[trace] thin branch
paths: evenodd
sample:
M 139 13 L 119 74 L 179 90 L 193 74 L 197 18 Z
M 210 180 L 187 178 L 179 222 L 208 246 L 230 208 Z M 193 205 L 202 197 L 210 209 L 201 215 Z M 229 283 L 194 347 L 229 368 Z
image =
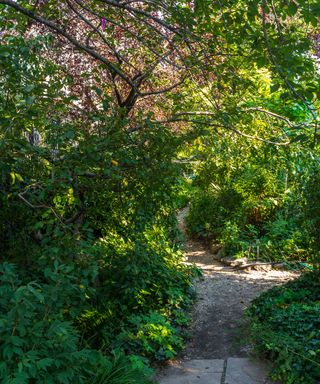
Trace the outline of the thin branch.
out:
M 182 79 L 182 80 L 177 83 L 173 84 L 173 85 L 163 89 L 155 91 L 143 92 L 139 92 L 139 95 L 142 97 L 146 97 L 146 96 L 162 94 L 170 91 L 176 88 L 180 85 L 185 81 L 185 78 Z
M 184 112 L 180 112 L 175 114 L 175 116 L 193 116 L 216 116 L 216 113 L 207 111 L 188 111 Z
M 253 111 L 257 111 L 273 117 L 277 119 L 281 120 L 287 123 L 288 126 L 293 127 L 295 126 L 295 124 L 285 117 L 270 111 L 264 109 L 259 107 L 249 107 L 251 108 L 247 108 L 243 111 L 248 112 Z
M 154 6 L 158 6 L 168 13 L 170 14 L 170 13 L 167 8 L 166 8 L 164 4 L 162 4 L 159 2 L 152 1 L 148 0 L 128 0 L 126 1 L 122 1 L 124 2 L 119 1 L 120 4 L 124 4 L 128 5 L 136 3 L 150 4 Z
M 151 121 L 154 123 L 163 124 L 178 122 L 182 122 L 191 123 L 209 126 L 226 129 L 231 131 L 241 136 L 254 140 L 260 141 L 265 143 L 268 144 L 279 146 L 285 146 L 290 144 L 290 141 L 282 142 L 274 142 L 260 137 L 247 134 L 237 129 L 230 126 L 226 126 L 221 124 L 211 123 L 213 122 L 207 121 L 199 120 L 175 117 L 174 117 L 164 120 Z
M 267 115 L 283 121 L 291 128 L 300 128 L 305 124 L 295 124 L 286 117 L 267 110 L 259 107 L 251 107 L 243 110 L 243 112 L 252 112 L 256 111 Z M 216 116 L 216 113 L 207 111 L 190 111 L 186 112 L 180 112 L 175 114 L 175 116 L 185 116 L 183 115 L 192 116 Z
M 165 58 L 171 54 L 170 50 L 169 52 L 167 52 L 161 56 L 151 65 L 146 69 L 144 73 L 140 74 L 138 74 L 135 78 L 135 82 L 137 82 L 141 85 L 143 81 L 147 79 L 153 72 L 159 64 L 165 60 Z
M 71 10 L 85 23 L 93 29 L 100 37 L 105 44 L 109 47 L 116 57 L 119 63 L 124 62 L 130 66 L 135 67 L 125 58 L 108 42 L 104 36 L 97 27 L 96 27 L 85 17 L 75 8 L 69 0 L 65 0 Z
M 53 208 L 44 204 L 40 204 L 36 205 L 33 204 L 24 197 L 24 196 L 28 191 L 31 188 L 33 188 L 38 185 L 37 184 L 31 185 L 23 192 L 19 193 L 18 192 L 18 197 L 30 207 L 33 209 L 46 209 L 51 210 L 51 211 L 61 224 L 66 225 L 63 221 L 61 217 L 57 214 Z
M 143 38 L 133 31 L 126 26 L 121 24 L 118 22 L 105 16 L 103 16 L 105 20 L 111 24 L 112 24 L 118 27 L 129 34 L 142 44 L 141 45 L 145 47 L 157 57 L 162 57 L 162 54 L 158 52 L 152 47 L 148 44 L 146 42 Z M 89 9 L 89 8 L 82 4 L 80 0 L 74 0 L 81 8 L 90 13 L 100 18 L 103 17 L 100 14 Z M 184 68 L 169 60 L 166 58 L 164 58 L 164 61 L 171 66 L 180 69 Z
M 140 18 L 133 12 L 129 12 L 131 16 L 132 16 L 135 18 L 140 22 L 141 22 L 150 28 L 169 44 L 169 46 L 170 46 L 175 49 L 181 60 L 183 63 L 183 58 L 178 48 L 168 36 L 167 37 L 165 33 L 163 33 L 157 28 L 146 20 Z M 189 46 L 190 51 L 192 51 L 192 48 L 191 50 Z
M 123 3 L 120 3 L 114 0 L 99 0 L 99 1 L 121 9 L 127 10 L 127 11 L 142 15 L 154 21 L 158 24 L 162 26 L 166 29 L 178 35 L 184 39 L 182 40 L 186 40 L 184 35 L 179 31 L 179 29 L 172 26 L 168 24 L 159 18 L 147 12 L 142 9 L 132 7 Z
M 130 78 L 111 62 L 104 57 L 99 54 L 94 50 L 86 46 L 77 40 L 71 35 L 60 27 L 55 23 L 38 15 L 31 11 L 21 6 L 12 0 L 0 0 L 0 4 L 8 5 L 16 10 L 21 13 L 27 16 L 48 27 L 59 34 L 63 36 L 71 43 L 78 48 L 86 52 L 91 56 L 106 65 L 110 71 L 117 73 L 123 80 L 133 88 L 135 88 L 135 84 L 130 80 Z

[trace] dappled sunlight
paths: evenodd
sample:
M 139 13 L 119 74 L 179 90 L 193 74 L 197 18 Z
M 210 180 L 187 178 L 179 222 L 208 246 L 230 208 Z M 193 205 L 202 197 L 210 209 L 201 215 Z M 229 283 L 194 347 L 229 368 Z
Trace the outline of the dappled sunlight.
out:
M 257 384 L 257 380 L 234 382 L 226 375 L 221 378 L 224 363 L 233 358 L 248 358 L 252 348 L 246 337 L 249 327 L 245 315 L 262 299 L 263 322 L 274 309 L 267 297 L 274 295 L 278 305 L 276 334 L 280 339 L 282 322 L 288 326 L 288 335 L 303 339 L 309 326 L 308 345 L 295 351 L 320 362 L 318 290 L 312 287 L 308 306 L 305 286 L 298 286 L 298 294 L 292 288 L 300 279 L 282 287 L 277 286 L 296 278 L 298 273 L 271 268 L 300 268 L 313 276 L 319 267 L 320 241 L 320 0 L 218 0 L 171 1 L 137 0 L 77 0 L 55 1 L 0 0 L 0 340 L 0 383 L 115 384 L 150 384 L 153 367 L 179 356 L 204 362 L 202 366 L 183 364 L 184 370 L 192 379 L 179 379 L 173 384 L 208 384 L 205 374 L 215 374 L 219 384 Z M 272 340 L 264 351 L 283 360 L 278 371 L 287 374 L 287 383 L 304 383 L 306 362 L 283 357 L 280 344 Z M 219 372 L 203 361 L 219 359 Z M 297 300 L 293 307 L 287 304 L 293 297 Z M 283 297 L 278 301 L 277 292 L 283 290 Z
M 284 283 L 299 276 L 296 272 L 271 269 L 271 271 L 243 270 L 228 266 L 214 259 L 214 256 L 206 245 L 198 240 L 188 239 L 185 255 L 185 264 L 194 265 L 203 271 L 202 276 L 195 281 L 195 288 L 197 292 L 197 299 L 193 314 L 193 325 L 192 338 L 186 347 L 185 357 L 197 356 L 199 358 L 226 358 L 231 356 L 246 357 L 250 349 L 245 340 L 247 331 L 243 332 L 241 324 L 244 320 L 244 312 L 249 306 L 252 300 L 262 292 L 276 285 Z

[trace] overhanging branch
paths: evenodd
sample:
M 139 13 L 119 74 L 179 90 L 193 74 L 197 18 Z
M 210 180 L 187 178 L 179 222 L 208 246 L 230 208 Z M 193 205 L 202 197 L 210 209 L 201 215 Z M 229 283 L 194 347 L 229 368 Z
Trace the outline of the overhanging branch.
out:
M 116 66 L 106 58 L 99 54 L 94 50 L 88 47 L 80 42 L 67 32 L 55 23 L 36 14 L 32 11 L 25 8 L 21 6 L 14 1 L 10 0 L 0 0 L 0 4 L 7 5 L 13 8 L 19 12 L 32 19 L 48 27 L 52 30 L 65 37 L 72 44 L 79 49 L 84 51 L 90 55 L 90 56 L 106 65 L 111 72 L 115 73 L 134 89 L 135 85 L 128 76 L 124 73 Z

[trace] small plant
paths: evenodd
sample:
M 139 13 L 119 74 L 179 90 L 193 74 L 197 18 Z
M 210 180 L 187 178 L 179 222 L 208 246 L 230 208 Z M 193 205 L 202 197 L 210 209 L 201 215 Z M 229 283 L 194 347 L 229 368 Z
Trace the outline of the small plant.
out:
M 147 384 L 152 371 L 144 360 L 138 356 L 125 356 L 121 351 L 113 352 L 109 359 L 97 350 L 82 347 L 79 333 L 71 321 L 73 314 L 68 314 L 66 304 L 70 301 L 81 303 L 82 290 L 77 283 L 72 283 L 75 278 L 74 271 L 68 267 L 60 265 L 46 271 L 47 283 L 30 282 L 23 285 L 13 265 L 4 263 L 0 268 L 0 335 L 1 339 L 0 352 L 0 373 L 1 383 L 8 384 L 27 384 L 31 383 L 39 384 L 44 382 L 51 384 Z
M 96 373 L 92 373 L 92 375 L 85 384 L 152 384 L 150 377 L 153 373 L 153 370 L 147 367 L 146 363 L 143 363 L 142 359 L 136 356 L 127 356 L 118 351 L 115 351 L 112 358 L 109 360 L 105 358 L 100 360 L 100 364 L 96 368 Z
M 150 314 L 142 316 L 133 316 L 128 320 L 130 321 L 129 330 L 125 329 L 123 333 L 119 335 L 118 340 L 122 348 L 128 351 L 135 350 L 142 356 L 149 357 L 155 356 L 156 360 L 164 360 L 172 358 L 176 355 L 178 351 L 182 349 L 183 345 L 183 338 L 177 329 L 172 326 L 165 316 L 155 312 L 151 312 Z

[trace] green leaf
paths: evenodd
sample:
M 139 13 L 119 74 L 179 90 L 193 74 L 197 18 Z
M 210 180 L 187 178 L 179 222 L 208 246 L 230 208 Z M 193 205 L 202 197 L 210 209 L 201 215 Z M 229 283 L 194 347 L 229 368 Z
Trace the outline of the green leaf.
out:
M 37 362 L 37 366 L 41 369 L 47 370 L 47 368 L 53 365 L 54 361 L 54 359 L 52 358 L 45 358 L 43 359 L 42 359 Z
M 275 92 L 280 88 L 280 84 L 278 83 L 274 83 L 276 84 L 271 85 L 270 90 L 271 92 Z
M 3 57 L 5 58 L 10 56 L 10 49 L 8 47 L 4 46 L 0 46 L 0 58 Z
M 261 56 L 263 57 L 259 57 L 256 61 L 258 68 L 261 68 L 265 66 L 268 62 L 265 57 Z
M 40 303 L 44 303 L 44 296 L 41 292 L 36 289 L 30 284 L 28 286 L 28 290 L 38 299 Z
M 33 103 L 35 99 L 35 97 L 29 96 L 25 99 L 25 101 L 27 106 L 31 106 Z
M 288 13 L 290 16 L 294 16 L 297 12 L 298 11 L 298 7 L 296 3 L 292 1 L 290 1 L 290 3 L 288 5 Z

